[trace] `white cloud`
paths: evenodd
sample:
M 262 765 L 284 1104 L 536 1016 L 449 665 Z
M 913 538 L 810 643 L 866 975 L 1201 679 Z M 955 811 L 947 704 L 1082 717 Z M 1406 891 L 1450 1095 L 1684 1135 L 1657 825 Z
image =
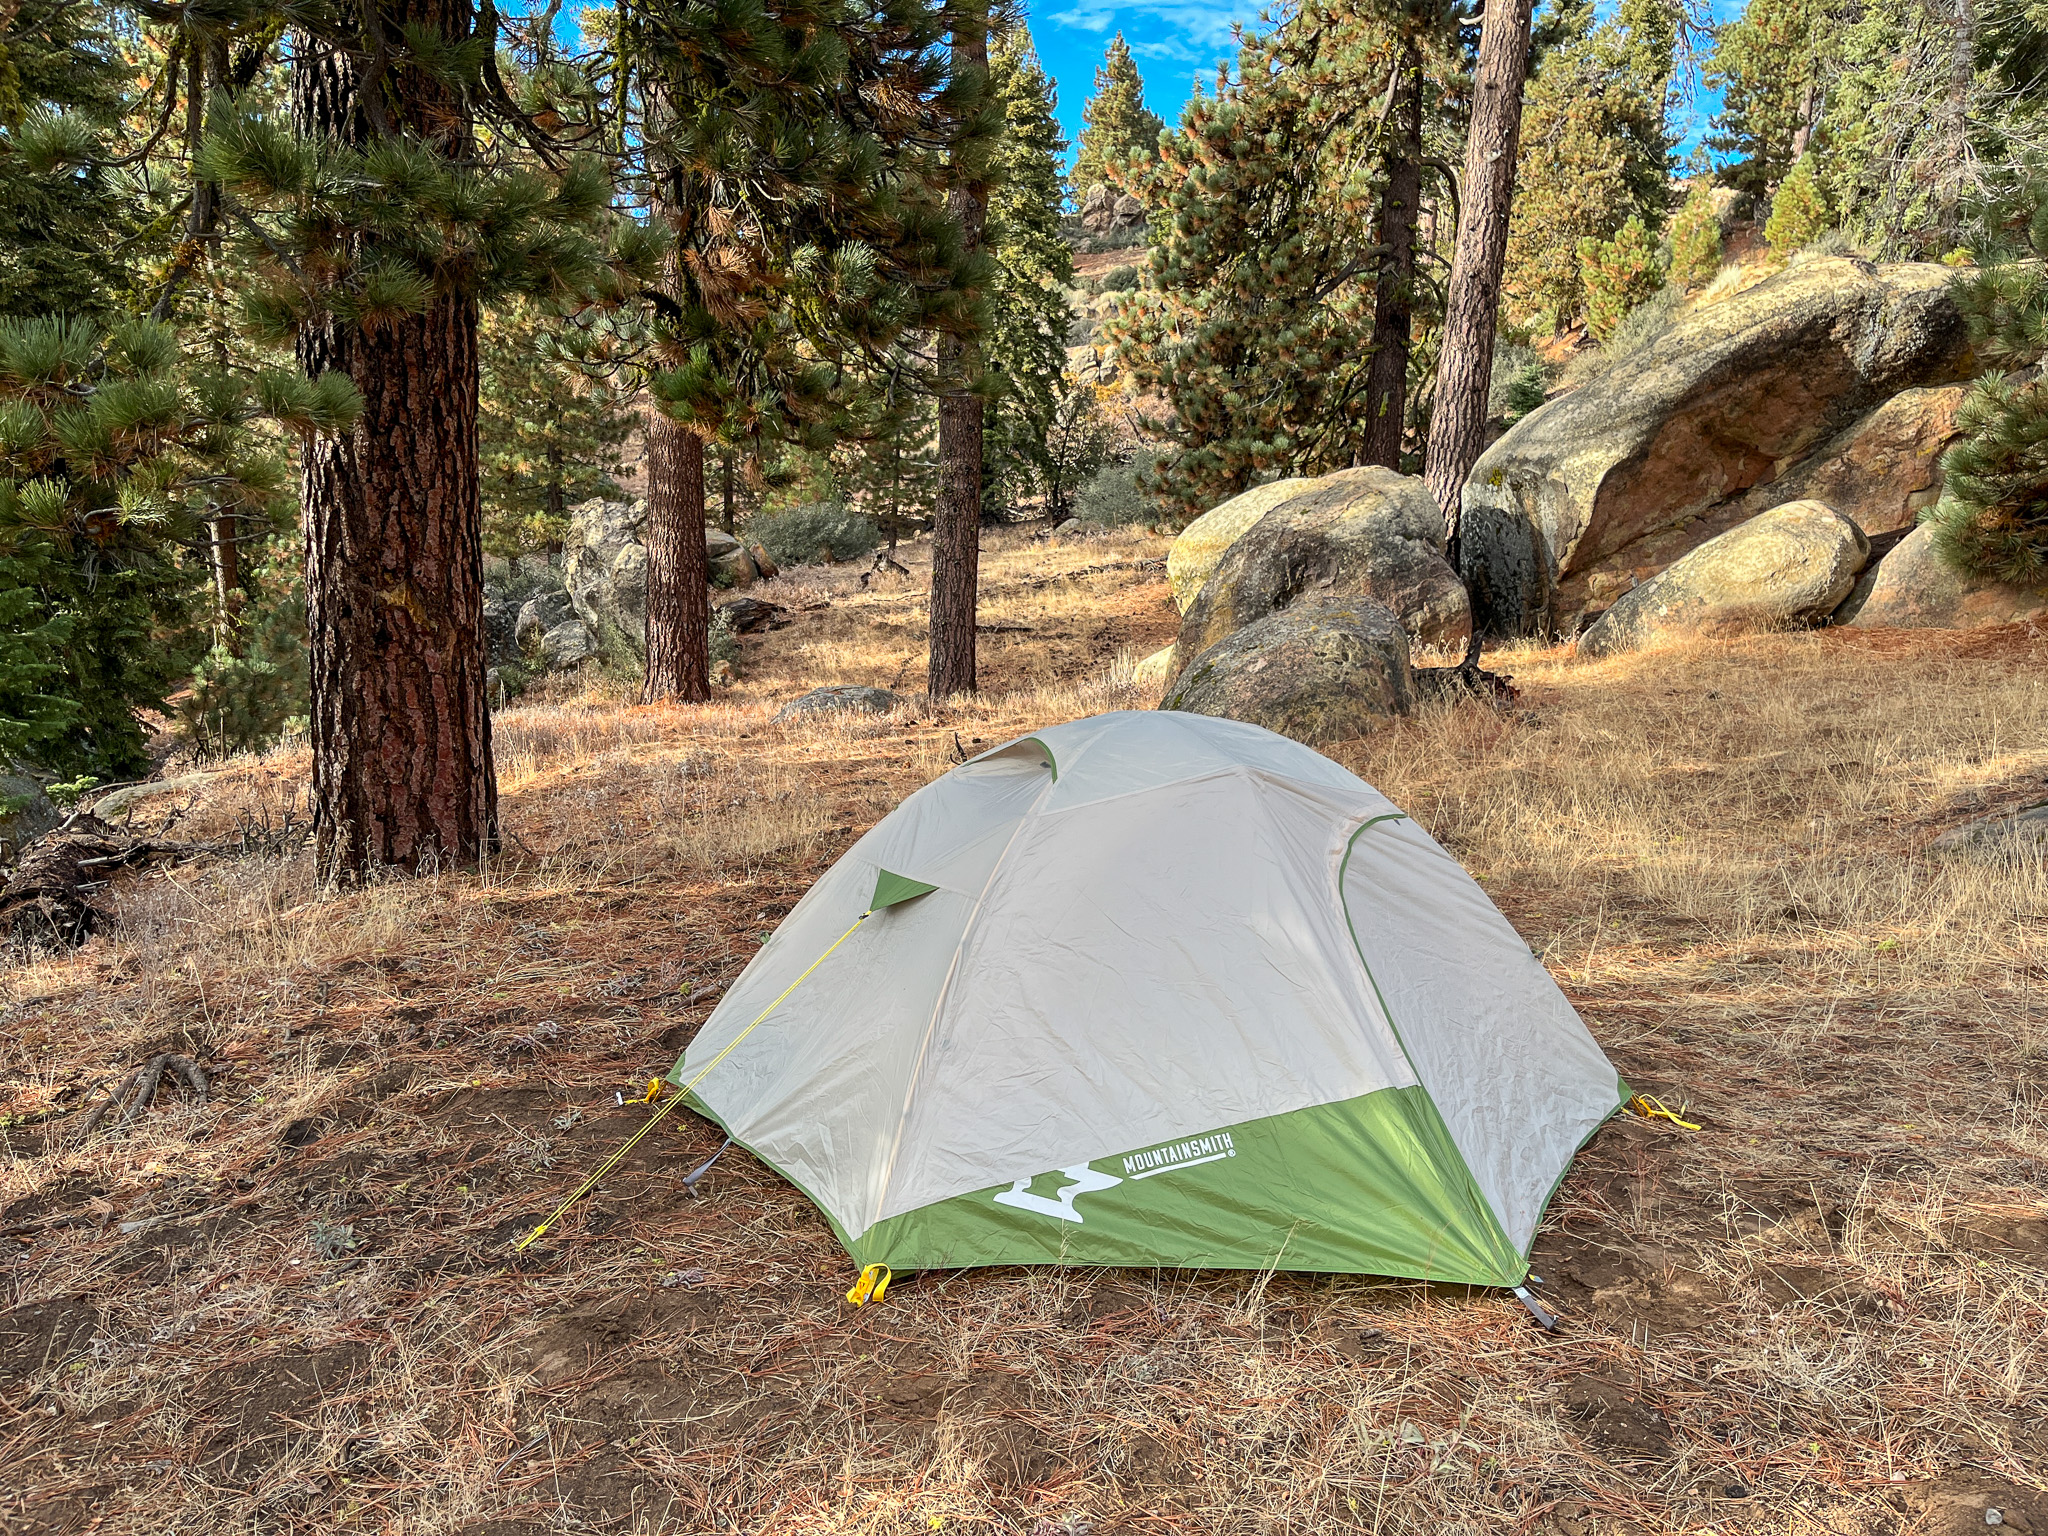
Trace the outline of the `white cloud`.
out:
M 1192 4 L 1179 0 L 1079 0 L 1078 4 L 1046 16 L 1048 22 L 1105 37 L 1121 29 L 1137 59 L 1206 67 L 1233 53 L 1232 28 L 1234 23 L 1255 24 L 1259 10 L 1258 4 L 1217 0 Z

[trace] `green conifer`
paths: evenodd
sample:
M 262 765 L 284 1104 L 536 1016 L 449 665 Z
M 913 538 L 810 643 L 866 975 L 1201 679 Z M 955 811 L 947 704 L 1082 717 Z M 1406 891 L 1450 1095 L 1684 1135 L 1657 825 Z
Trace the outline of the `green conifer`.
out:
M 1718 29 L 1704 75 L 1706 85 L 1720 90 L 1722 98 L 1707 145 L 1735 162 L 1730 173 L 1734 184 L 1758 194 L 1781 181 L 1799 157 L 1820 114 L 1822 88 L 1843 32 L 1837 15 L 1819 0 L 1748 0 L 1739 17 Z
M 1144 105 L 1142 77 L 1121 31 L 1113 37 L 1094 76 L 1094 94 L 1084 108 L 1083 128 L 1071 181 L 1077 197 L 1109 181 L 1109 167 L 1137 152 L 1153 153 L 1165 123 Z
M 1063 189 L 1059 163 L 1067 147 L 1057 124 L 1055 88 L 1041 67 L 1028 30 L 1020 26 L 997 35 L 990 51 L 990 91 L 1004 113 L 985 235 L 996 271 L 982 344 L 984 366 L 996 391 L 984 413 L 984 505 L 993 511 L 1007 508 L 1020 498 L 1044 490 L 1049 467 L 1048 438 L 1062 396 L 1067 334 L 1073 316 L 1064 296 L 1073 279 L 1072 249 L 1059 232 Z
M 1774 259 L 1781 262 L 1788 260 L 1793 253 L 1810 244 L 1831 227 L 1828 210 L 1815 172 L 1814 155 L 1810 153 L 1800 159 L 1778 188 L 1773 198 L 1764 233 Z
M 1713 205 L 1713 187 L 1711 174 L 1696 174 L 1686 200 L 1674 218 L 1670 230 L 1670 280 L 1685 291 L 1695 291 L 1714 281 L 1723 260 L 1723 242 L 1719 220 Z
M 1585 294 L 1588 333 L 1596 342 L 1607 342 L 1630 311 L 1657 292 L 1664 282 L 1656 242 L 1638 216 L 1632 215 L 1611 240 L 1587 239 L 1580 241 L 1578 255 Z
M 568 509 L 590 498 L 619 496 L 620 451 L 636 420 L 616 381 L 619 369 L 585 331 L 529 302 L 516 302 L 484 317 L 479 332 L 480 394 L 479 427 L 484 549 L 502 558 L 559 550 L 568 530 Z
M 1530 85 L 1522 126 L 1517 192 L 1512 212 L 1504 287 L 1514 313 L 1525 320 L 1543 316 L 1561 333 L 1585 314 L 1586 292 L 1578 253 L 1583 240 L 1609 240 L 1633 216 L 1655 237 L 1666 225 L 1670 144 L 1664 119 L 1674 33 L 1669 7 L 1638 0 L 1607 22 L 1551 49 Z
M 1958 276 L 1954 290 L 1978 353 L 1991 370 L 1970 389 L 1957 413 L 1958 440 L 1943 457 L 1943 498 L 1924 513 L 1940 555 L 1960 571 L 2030 588 L 2048 588 L 2048 384 L 2037 365 L 2048 345 L 2048 276 L 2042 261 L 2048 254 L 2048 183 L 2032 177 L 1984 211 L 1978 245 L 2004 244 L 2016 228 L 2020 237 L 1980 270 Z

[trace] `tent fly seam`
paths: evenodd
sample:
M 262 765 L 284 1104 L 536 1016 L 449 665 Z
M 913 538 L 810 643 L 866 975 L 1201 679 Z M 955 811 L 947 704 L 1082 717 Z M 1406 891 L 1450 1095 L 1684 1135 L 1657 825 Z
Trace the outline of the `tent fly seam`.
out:
M 1517 1254 L 1526 1265 L 1526 1259 L 1508 1235 L 1494 1206 L 1472 1171 L 1464 1151 L 1452 1135 L 1433 1094 L 1407 1046 L 1401 1029 L 1386 1001 L 1356 931 L 1344 887 L 1347 870 L 1360 836 L 1384 822 L 1410 820 L 1406 813 L 1392 812 L 1369 817 L 1347 836 L 1335 874 L 1336 890 L 1346 929 L 1379 1009 L 1421 1091 L 1422 1099 L 1455 1156 L 1467 1186 L 1504 1251 Z
M 1056 773 L 1032 802 L 991 867 L 989 875 L 964 922 L 912 1066 L 899 1119 L 876 1193 L 872 1217 L 862 1229 L 863 1233 L 887 1218 L 881 1214 L 890 1192 L 910 1114 L 916 1098 L 931 1047 L 958 974 L 960 960 L 972 938 L 990 895 L 1020 837 L 1040 817 L 1045 801 L 1056 784 Z

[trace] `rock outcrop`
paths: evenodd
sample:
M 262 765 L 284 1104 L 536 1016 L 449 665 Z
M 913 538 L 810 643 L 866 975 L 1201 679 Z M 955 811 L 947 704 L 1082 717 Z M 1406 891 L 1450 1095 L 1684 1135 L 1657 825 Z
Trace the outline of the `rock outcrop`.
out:
M 565 587 L 575 612 L 600 650 L 644 661 L 646 614 L 646 551 L 642 541 L 646 515 L 644 502 L 596 499 L 572 508 L 564 548 Z M 750 588 L 762 573 L 754 558 L 738 538 L 710 525 L 705 530 L 708 575 L 714 586 L 739 589 Z
M 1854 522 L 1819 501 L 1803 500 L 1765 512 L 1706 542 L 1615 601 L 1586 632 L 1580 643 L 1580 654 L 1595 656 L 1638 648 L 1675 635 L 1729 635 L 1765 630 L 1805 627 L 1825 622 L 1851 591 L 1867 557 L 1870 542 Z
M 1225 550 L 1184 615 L 1176 653 L 1184 664 L 1238 631 L 1301 602 L 1330 603 L 1363 598 L 1391 609 L 1416 644 L 1461 648 L 1470 628 L 1464 588 L 1443 557 L 1444 528 L 1435 503 L 1422 480 L 1374 466 L 1283 484 L 1293 489 L 1270 504 Z
M 537 594 L 520 607 L 515 626 L 515 649 L 519 658 L 528 663 L 537 663 L 545 635 L 560 624 L 576 616 L 576 610 L 566 590 Z
M 573 507 L 564 546 L 565 586 L 575 611 L 595 645 L 644 661 L 646 613 L 646 551 L 641 542 L 646 507 L 640 501 L 593 499 Z
M 1463 564 L 1481 629 L 1499 635 L 1571 633 L 1629 586 L 1767 507 L 1801 496 L 1824 497 L 1871 533 L 1903 525 L 1932 488 L 1932 463 L 1952 432 L 1953 399 L 1946 391 L 1900 400 L 1908 392 L 1968 378 L 1976 369 L 1966 329 L 1948 290 L 1953 271 L 1934 264 L 1875 265 L 1846 258 L 1817 256 L 1744 291 L 1687 310 L 1669 332 L 1588 384 L 1531 412 L 1480 458 L 1464 491 Z
M 1936 837 L 1929 846 L 1935 852 L 1992 855 L 2004 854 L 2023 855 L 2032 852 L 2048 852 L 2048 801 L 2014 812 L 1977 819 L 1952 828 Z
M 1960 572 L 1942 560 L 1933 546 L 1933 527 L 1924 525 L 1915 529 L 1878 563 L 1873 573 L 1852 592 L 1835 619 L 1858 627 L 1962 628 L 2048 617 L 2048 590 L 2021 588 Z
M 1245 626 L 1196 657 L 1175 682 L 1159 707 L 1252 722 L 1312 746 L 1365 736 L 1413 708 L 1414 694 L 1406 631 L 1393 611 L 1369 599 L 1298 604 Z

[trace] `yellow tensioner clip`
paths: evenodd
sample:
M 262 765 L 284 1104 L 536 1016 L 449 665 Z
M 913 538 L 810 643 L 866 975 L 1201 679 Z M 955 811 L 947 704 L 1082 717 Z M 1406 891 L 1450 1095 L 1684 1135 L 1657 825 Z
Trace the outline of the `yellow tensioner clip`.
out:
M 860 1307 L 871 1301 L 877 1302 L 882 1301 L 893 1274 L 887 1265 L 871 1264 L 863 1268 L 853 1288 L 846 1293 L 846 1300 L 855 1307 Z

